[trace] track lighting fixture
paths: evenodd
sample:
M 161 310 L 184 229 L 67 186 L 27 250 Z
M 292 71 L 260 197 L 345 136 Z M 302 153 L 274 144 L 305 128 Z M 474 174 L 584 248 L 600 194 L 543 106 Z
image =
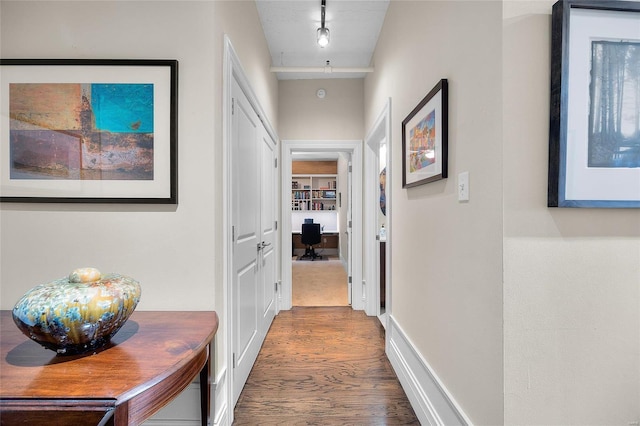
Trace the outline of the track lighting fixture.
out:
M 318 45 L 322 48 L 326 47 L 329 43 L 330 37 L 329 29 L 325 27 L 325 18 L 326 0 L 321 0 L 321 27 L 317 31 L 317 41 Z

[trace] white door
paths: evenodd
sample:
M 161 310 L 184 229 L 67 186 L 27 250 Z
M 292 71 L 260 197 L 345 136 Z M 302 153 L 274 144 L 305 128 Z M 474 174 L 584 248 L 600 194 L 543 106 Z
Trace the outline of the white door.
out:
M 353 273 L 352 275 L 353 252 L 352 248 L 353 246 L 352 237 L 353 233 L 352 212 L 352 165 L 349 161 L 348 168 L 348 175 L 347 198 L 347 221 L 348 243 L 348 259 L 347 263 L 348 283 L 348 301 L 349 305 L 353 305 L 352 296 L 352 281 Z
M 278 250 L 276 250 L 277 218 L 277 156 L 275 143 L 263 127 L 260 137 L 261 155 L 261 213 L 261 239 L 260 262 L 261 271 L 260 278 L 261 294 L 261 308 L 260 312 L 261 334 L 265 336 L 268 331 L 276 312 L 277 276 L 277 268 Z
M 273 192 L 274 176 L 273 164 L 263 170 L 263 156 L 269 151 L 265 146 L 271 146 L 271 161 L 275 161 L 275 151 L 264 127 L 238 84 L 234 80 L 232 91 L 232 125 L 231 129 L 232 157 L 232 235 L 233 241 L 232 300 L 231 313 L 233 334 L 232 338 L 233 358 L 233 402 L 236 403 L 257 356 L 275 312 L 275 239 L 275 204 Z M 270 181 L 266 182 L 264 173 Z

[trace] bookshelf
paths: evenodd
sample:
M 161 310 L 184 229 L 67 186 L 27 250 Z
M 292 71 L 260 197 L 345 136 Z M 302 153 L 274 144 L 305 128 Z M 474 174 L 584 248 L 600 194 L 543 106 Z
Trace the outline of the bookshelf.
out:
M 337 194 L 337 175 L 333 174 L 325 175 L 292 175 L 291 194 L 292 211 L 321 211 L 323 210 L 334 211 L 338 208 L 336 200 Z

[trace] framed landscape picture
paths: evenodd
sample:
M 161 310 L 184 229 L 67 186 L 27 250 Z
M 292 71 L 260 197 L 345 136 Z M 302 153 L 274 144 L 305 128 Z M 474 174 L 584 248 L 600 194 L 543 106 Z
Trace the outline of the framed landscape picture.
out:
M 177 60 L 37 60 L 1 59 L 0 64 L 0 201 L 9 202 L 155 203 L 177 204 Z
M 402 142 L 403 188 L 408 188 L 439 180 L 447 177 L 448 139 L 448 83 L 447 79 L 442 79 L 436 85 L 422 100 L 406 118 L 402 123 Z
M 552 20 L 551 100 L 550 121 L 548 207 L 640 208 L 640 3 L 625 1 L 562 0 L 553 5 Z

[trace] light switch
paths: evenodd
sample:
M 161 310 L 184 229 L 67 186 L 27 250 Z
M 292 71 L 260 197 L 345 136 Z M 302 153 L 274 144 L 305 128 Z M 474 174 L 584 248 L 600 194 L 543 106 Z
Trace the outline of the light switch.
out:
M 469 186 L 469 171 L 459 173 L 458 178 L 458 201 L 469 201 L 469 193 L 470 195 Z

